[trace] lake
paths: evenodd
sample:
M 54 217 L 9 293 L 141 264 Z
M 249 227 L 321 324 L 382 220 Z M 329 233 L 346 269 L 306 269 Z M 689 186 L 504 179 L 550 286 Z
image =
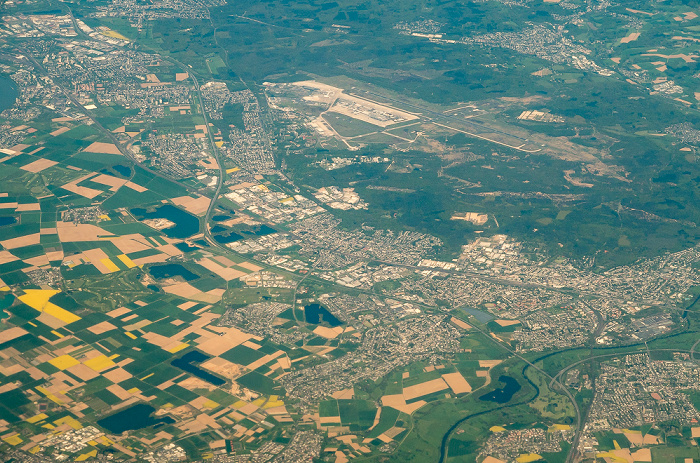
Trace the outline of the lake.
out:
M 200 248 L 188 245 L 186 242 L 176 243 L 175 246 L 177 248 L 183 252 L 191 252 L 196 250 Z
M 225 381 L 218 377 L 192 364 L 195 363 L 200 363 L 209 359 L 210 357 L 198 351 L 191 351 L 180 358 L 171 361 L 171 365 L 183 370 L 195 376 L 216 386 L 220 386 L 225 384 Z
M 105 428 L 114 434 L 120 434 L 125 431 L 141 429 L 147 427 L 162 424 L 170 424 L 175 423 L 175 420 L 168 416 L 157 418 L 150 416 L 155 412 L 155 408 L 147 404 L 136 404 L 119 412 L 97 421 L 98 425 Z
M 497 380 L 505 385 L 503 388 L 496 389 L 489 393 L 483 395 L 479 397 L 479 400 L 486 401 L 495 402 L 499 404 L 503 404 L 511 400 L 514 394 L 518 392 L 521 388 L 521 387 L 517 380 L 509 376 L 501 375 Z
M 129 177 L 132 175 L 132 171 L 130 167 L 121 165 L 114 165 L 113 167 L 112 165 L 112 169 L 117 172 L 121 175 L 125 177 Z
M 320 324 L 323 322 L 328 323 L 332 327 L 341 326 L 343 323 L 334 316 L 324 307 L 318 304 L 311 304 L 304 307 L 304 311 L 306 322 L 312 324 Z
M 8 294 L 1 298 L 0 299 L 0 320 L 7 318 L 11 315 L 7 312 L 4 310 L 8 308 L 13 304 L 15 298 L 12 294 Z
M 0 226 L 3 226 L 13 224 L 17 222 L 17 221 L 16 217 L 12 216 L 2 216 L 4 217 L 0 217 Z
M 148 271 L 154 278 L 159 279 L 170 278 L 176 276 L 180 276 L 187 281 L 191 281 L 200 277 L 198 275 L 188 270 L 180 264 L 165 264 L 163 265 L 156 265 L 148 267 Z
M 243 235 L 254 236 L 265 236 L 276 232 L 278 231 L 264 224 L 255 227 L 251 230 L 241 230 L 233 231 L 229 228 L 216 224 L 211 230 L 214 240 L 221 244 L 228 244 L 245 238 Z M 216 221 L 217 217 L 222 218 L 231 218 L 228 216 L 223 216 L 219 215 L 212 218 Z
M 242 236 L 234 232 L 230 232 L 229 234 L 224 234 L 214 235 L 213 237 L 217 242 L 221 244 L 225 244 L 237 241 L 243 238 Z
M 4 75 L 0 75 L 0 112 L 10 108 L 16 103 L 16 99 L 19 95 L 18 89 L 16 84 L 13 80 L 8 77 Z
M 146 219 L 164 218 L 176 224 L 173 227 L 162 230 L 165 235 L 171 238 L 185 238 L 191 236 L 199 231 L 199 220 L 194 216 L 172 205 L 167 204 L 158 207 L 152 212 L 147 212 L 147 210 L 142 208 L 137 208 L 131 209 L 131 213 L 141 220 Z

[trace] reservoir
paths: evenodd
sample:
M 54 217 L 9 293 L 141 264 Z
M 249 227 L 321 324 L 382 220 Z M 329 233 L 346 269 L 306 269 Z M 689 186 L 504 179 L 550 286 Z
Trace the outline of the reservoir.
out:
M 304 307 L 304 311 L 306 322 L 312 324 L 320 324 L 323 322 L 328 323 L 332 327 L 341 326 L 343 323 L 334 316 L 324 307 L 318 304 L 311 304 Z
M 0 75 L 0 112 L 10 108 L 16 103 L 16 99 L 19 95 L 18 89 L 16 83 L 6 75 Z
M 172 227 L 162 230 L 164 234 L 171 238 L 185 238 L 191 236 L 199 231 L 199 219 L 181 209 L 169 204 L 157 207 L 154 212 L 147 212 L 147 210 L 142 208 L 137 208 L 131 209 L 131 213 L 135 215 L 140 220 L 162 218 L 169 220 L 176 224 Z
M 498 381 L 504 384 L 504 387 L 483 395 L 479 397 L 479 400 L 486 401 L 495 402 L 499 404 L 504 404 L 511 400 L 514 394 L 519 391 L 521 387 L 517 380 L 509 376 L 501 375 L 498 379 Z
M 170 424 L 175 423 L 175 420 L 167 416 L 159 418 L 155 418 L 151 416 L 155 409 L 151 405 L 141 403 L 132 406 L 112 415 L 97 421 L 98 425 L 105 428 L 113 434 L 120 434 L 125 431 L 141 429 L 147 427 L 162 424 Z
M 226 383 L 225 381 L 210 373 L 192 364 L 195 363 L 200 363 L 209 359 L 210 357 L 198 351 L 191 351 L 180 358 L 172 361 L 170 364 L 195 376 L 216 386 L 220 386 Z

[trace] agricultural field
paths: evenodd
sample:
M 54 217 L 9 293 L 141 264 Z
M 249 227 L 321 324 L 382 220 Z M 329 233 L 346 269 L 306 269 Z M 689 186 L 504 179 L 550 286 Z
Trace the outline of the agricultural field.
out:
M 475 2 L 398 0 L 279 2 L 209 0 L 172 2 L 0 1 L 0 367 L 0 456 L 3 461 L 187 461 L 525 463 L 537 462 L 687 462 L 700 459 L 700 368 L 697 363 L 700 287 L 700 205 L 696 199 L 700 178 L 700 12 L 696 3 L 683 1 L 490 0 Z

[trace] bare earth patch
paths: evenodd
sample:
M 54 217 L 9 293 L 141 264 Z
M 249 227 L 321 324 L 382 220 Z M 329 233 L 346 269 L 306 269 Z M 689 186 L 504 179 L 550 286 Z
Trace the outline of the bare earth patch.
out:
M 352 388 L 347 388 L 349 389 L 345 389 L 338 391 L 334 392 L 331 396 L 332 398 L 337 399 L 352 399 L 354 396 L 354 389 Z
M 483 368 L 491 368 L 501 363 L 503 361 L 501 360 L 479 360 L 479 366 Z
M 666 59 L 671 59 L 676 58 L 683 59 L 687 63 L 697 62 L 694 60 L 700 56 L 692 54 L 691 55 L 685 54 L 681 54 L 667 55 L 656 53 L 646 53 L 641 56 L 647 56 L 658 57 Z
M 33 245 L 40 244 L 40 233 L 37 233 L 6 240 L 1 240 L 0 243 L 4 248 L 9 249 L 13 249 Z
M 324 338 L 329 339 L 334 339 L 339 335 L 343 333 L 344 329 L 342 327 L 330 328 L 321 326 L 317 326 L 313 331 L 313 333 Z
M 262 267 L 259 266 L 248 262 L 242 262 L 235 265 L 245 268 L 254 272 L 262 270 Z
M 203 196 L 195 198 L 188 196 L 183 196 L 179 197 L 173 198 L 170 200 L 175 204 L 182 207 L 187 211 L 195 215 L 203 215 L 208 208 L 210 203 L 210 199 Z
M 645 449 L 641 449 L 631 454 L 632 457 L 634 461 L 639 462 L 652 462 L 651 451 L 650 447 Z
M 442 375 L 442 378 L 447 384 L 454 393 L 457 394 L 467 393 L 473 391 L 470 385 L 462 375 L 458 372 L 451 373 Z
M 58 129 L 51 132 L 50 133 L 51 136 L 57 136 L 70 130 L 72 130 L 68 127 L 62 127 Z
M 25 335 L 27 331 L 19 327 L 13 327 L 0 332 L 0 342 L 4 343 Z
M 41 172 L 41 171 L 53 166 L 57 164 L 57 162 L 46 159 L 38 159 L 19 168 L 29 172 L 36 173 Z
M 221 336 L 217 336 L 206 341 L 197 346 L 199 350 L 213 356 L 218 356 L 238 345 L 252 338 L 252 335 L 243 332 L 235 328 L 230 328 Z
M 112 330 L 116 329 L 116 326 L 107 321 L 102 322 L 87 328 L 88 330 L 94 334 L 99 335 Z
M 102 191 L 91 188 L 80 186 L 77 184 L 92 177 L 97 174 L 91 172 L 90 174 L 63 185 L 60 187 L 66 190 L 79 195 L 87 198 L 92 199 L 101 194 L 102 194 Z
M 241 370 L 240 366 L 236 364 L 219 357 L 215 357 L 201 364 L 200 366 L 215 373 L 227 378 L 233 379 L 241 375 Z
M 242 276 L 246 275 L 246 273 L 241 271 L 226 267 L 223 266 L 209 258 L 205 258 L 197 261 L 198 264 L 217 274 L 225 280 L 230 281 L 241 277 Z
M 409 415 L 427 403 L 427 402 L 421 400 L 410 404 L 406 404 L 406 402 L 402 394 L 397 394 L 393 395 L 386 395 L 381 398 L 382 403 L 384 406 L 388 406 L 405 413 L 409 414 Z
M 121 154 L 117 146 L 111 143 L 95 142 L 90 145 L 84 149 L 85 152 L 98 153 L 114 154 L 118 155 Z
M 621 43 L 629 43 L 638 39 L 641 34 L 639 33 L 630 33 L 629 35 L 621 39 Z
M 515 325 L 521 323 L 517 320 L 510 320 L 502 319 L 498 319 L 493 321 L 497 322 L 496 323 L 503 327 Z
M 433 380 L 407 387 L 403 389 L 403 396 L 406 401 L 410 400 L 447 389 L 449 387 L 441 377 Z
M 58 221 L 56 224 L 57 231 L 61 242 L 97 241 L 102 238 L 114 236 L 113 234 L 97 226 L 90 224 L 78 224 L 71 222 L 66 222 Z

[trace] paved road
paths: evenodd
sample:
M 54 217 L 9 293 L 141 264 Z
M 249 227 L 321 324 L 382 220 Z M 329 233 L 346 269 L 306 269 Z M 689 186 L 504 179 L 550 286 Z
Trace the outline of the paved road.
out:
M 691 360 L 695 361 L 695 350 L 698 344 L 700 344 L 700 339 L 693 344 L 693 345 L 690 350 L 690 354 Z
M 202 115 L 207 132 L 211 147 L 213 153 L 219 168 L 219 174 L 215 191 L 212 197 L 208 208 L 204 217 L 204 236 L 214 247 L 223 247 L 219 243 L 214 240 L 212 236 L 208 225 L 224 184 L 225 178 L 225 172 L 222 158 L 214 139 L 213 132 L 211 129 L 204 105 L 200 85 L 195 75 L 188 70 L 196 90 Z

